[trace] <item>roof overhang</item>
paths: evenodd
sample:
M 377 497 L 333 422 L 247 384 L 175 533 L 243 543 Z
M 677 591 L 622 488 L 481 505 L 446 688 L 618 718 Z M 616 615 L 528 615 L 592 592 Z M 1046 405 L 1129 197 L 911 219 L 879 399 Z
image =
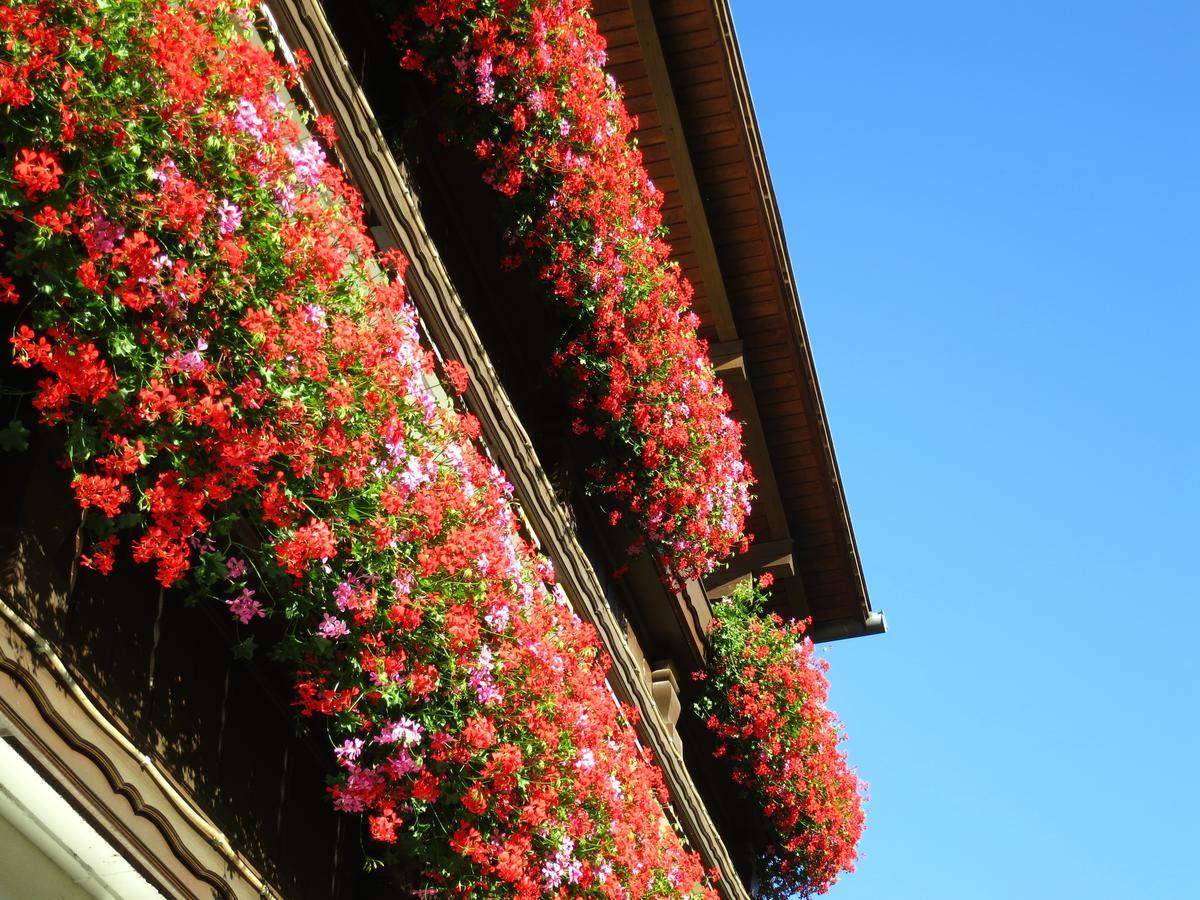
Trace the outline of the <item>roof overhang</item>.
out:
M 640 121 L 636 135 L 649 175 L 665 195 L 664 213 L 674 256 L 693 285 L 702 332 L 743 425 L 747 456 L 758 476 L 757 498 L 750 526 L 760 547 L 705 582 L 711 596 L 755 567 L 755 558 L 767 555 L 779 580 L 776 595 L 783 612 L 799 617 L 812 616 L 812 637 L 825 640 L 879 633 L 886 629 L 882 613 L 871 607 L 784 234 L 727 0 L 594 0 L 594 15 L 608 42 L 608 68 L 622 86 L 628 108 Z M 784 545 L 792 546 L 790 573 L 775 551 Z

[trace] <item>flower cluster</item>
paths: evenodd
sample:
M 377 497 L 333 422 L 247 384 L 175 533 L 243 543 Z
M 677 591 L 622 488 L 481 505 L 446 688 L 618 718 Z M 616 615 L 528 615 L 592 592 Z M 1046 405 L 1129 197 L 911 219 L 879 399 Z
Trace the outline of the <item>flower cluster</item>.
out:
M 671 260 L 661 213 L 663 195 L 650 181 L 630 135 L 634 127 L 615 81 L 604 73 L 605 45 L 589 12 L 590 0 L 429 0 L 399 18 L 394 33 L 404 66 L 445 85 L 456 106 L 448 135 L 470 146 L 482 164 L 485 180 L 512 201 L 513 266 L 525 259 L 536 268 L 552 296 L 572 313 L 575 325 L 554 363 L 574 384 L 575 433 L 594 435 L 604 449 L 601 462 L 592 472 L 593 488 L 617 502 L 614 516 L 629 510 L 672 584 L 707 573 L 743 544 L 753 476 L 742 457 L 740 427 L 729 417 L 730 403 L 714 373 L 691 306 L 692 288 Z
M 276 615 L 289 625 L 278 652 L 296 671 L 296 706 L 328 731 L 337 772 L 329 790 L 337 809 L 363 814 L 380 853 L 418 864 L 421 881 L 451 896 L 711 896 L 699 859 L 666 822 L 664 784 L 604 680 L 608 665 L 594 632 L 571 611 L 549 565 L 522 536 L 505 477 L 476 446 L 479 424 L 430 386 L 436 368 L 403 287 L 404 260 L 377 254 L 363 227 L 360 198 L 326 159 L 333 130 L 321 119 L 306 124 L 287 100 L 300 71 L 280 65 L 256 38 L 250 0 L 9 0 L 0 7 L 0 270 L 0 298 L 23 306 L 13 345 L 17 363 L 40 371 L 33 403 L 46 425 L 64 425 L 75 493 L 91 538 L 83 563 L 107 573 L 122 552 L 155 567 L 158 581 L 222 601 L 239 630 Z M 460 386 L 466 371 L 452 366 L 446 377 Z
M 763 856 L 764 880 L 770 896 L 810 896 L 825 892 L 843 871 L 852 871 L 864 819 L 862 807 L 864 785 L 849 767 L 839 744 L 843 737 L 839 721 L 825 706 L 827 697 L 826 662 L 814 657 L 812 641 L 805 636 L 805 623 L 763 616 L 765 597 L 760 589 L 769 586 L 769 576 L 763 576 L 757 589 L 747 582 L 714 608 L 708 671 L 697 676 L 706 686 L 696 708 L 717 740 L 716 756 L 729 756 L 734 779 L 763 811 L 769 841 Z

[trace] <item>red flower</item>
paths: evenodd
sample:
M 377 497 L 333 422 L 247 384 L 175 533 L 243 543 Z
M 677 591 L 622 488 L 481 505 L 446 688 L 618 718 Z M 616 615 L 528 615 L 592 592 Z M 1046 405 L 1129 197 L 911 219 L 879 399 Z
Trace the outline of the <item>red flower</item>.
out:
M 51 153 L 23 148 L 18 151 L 13 164 L 13 178 L 31 200 L 57 189 L 60 185 L 60 178 L 64 173 L 56 156 Z
M 573 433 L 591 436 L 604 444 L 600 463 L 588 473 L 598 488 L 631 513 L 665 569 L 669 585 L 710 572 L 721 559 L 744 546 L 752 474 L 742 457 L 740 427 L 729 417 L 730 404 L 696 333 L 697 317 L 688 310 L 692 292 L 660 238 L 662 194 L 653 187 L 629 138 L 634 124 L 604 69 L 605 49 L 586 0 L 538 1 L 523 4 L 421 3 L 393 29 L 401 48 L 401 66 L 446 84 L 462 116 L 453 139 L 475 150 L 486 182 L 513 201 L 514 212 L 525 222 L 504 267 L 526 258 L 539 270 L 549 295 L 576 316 L 579 328 L 554 357 L 555 366 L 575 389 Z
M 396 828 L 403 824 L 403 820 L 395 813 L 394 809 L 387 808 L 382 814 L 369 817 L 370 831 L 373 838 L 384 843 L 395 843 L 397 839 Z
M 476 748 L 485 749 L 493 745 L 496 740 L 496 733 L 493 723 L 489 718 L 477 716 L 468 719 L 466 726 L 463 730 L 463 739 Z
M 447 378 L 451 383 L 456 394 L 461 396 L 465 393 L 468 386 L 469 378 L 468 372 L 465 366 L 461 363 L 455 360 L 447 360 L 444 365 L 444 370 Z
M 122 484 L 118 477 L 78 475 L 73 485 L 77 500 L 82 508 L 97 507 L 110 517 L 116 517 L 120 512 L 121 507 L 130 500 L 131 494 L 128 486 Z
M 18 293 L 14 284 L 10 278 L 0 273 L 0 303 L 14 304 L 18 303 L 20 299 Z
M 91 554 L 80 556 L 80 565 L 97 571 L 105 575 L 109 574 L 115 564 L 114 553 L 120 540 L 114 535 L 99 542 L 94 548 Z
M 825 706 L 827 687 L 821 662 L 813 658 L 813 645 L 805 636 L 805 623 L 762 618 L 765 596 L 746 583 L 715 607 L 705 694 L 696 707 L 717 740 L 714 756 L 731 758 L 733 780 L 745 788 L 761 808 L 769 837 L 761 865 L 772 890 L 783 896 L 810 896 L 825 892 L 844 871 L 853 871 L 857 844 L 863 828 L 862 794 L 864 787 L 838 747 L 842 738 L 840 723 Z

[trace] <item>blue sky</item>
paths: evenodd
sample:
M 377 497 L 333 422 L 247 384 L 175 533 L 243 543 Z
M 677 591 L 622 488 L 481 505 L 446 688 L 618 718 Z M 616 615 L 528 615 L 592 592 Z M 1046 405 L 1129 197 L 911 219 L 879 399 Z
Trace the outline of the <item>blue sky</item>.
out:
M 1200 4 L 1192 2 L 779 2 L 732 0 L 735 19 L 779 199 L 873 602 L 888 613 L 890 634 L 830 646 L 832 702 L 847 725 L 849 753 L 872 788 L 860 868 L 830 891 L 832 900 L 1068 898 L 1169 900 L 1200 897 L 1200 778 L 1198 524 L 1200 269 Z

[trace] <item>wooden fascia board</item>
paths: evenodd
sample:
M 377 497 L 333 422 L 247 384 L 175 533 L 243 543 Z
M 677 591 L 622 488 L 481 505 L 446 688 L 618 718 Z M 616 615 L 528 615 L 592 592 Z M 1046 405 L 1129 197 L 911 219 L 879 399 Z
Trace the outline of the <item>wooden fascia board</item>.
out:
M 742 141 L 766 227 L 789 323 L 798 348 L 813 409 L 824 462 L 828 469 L 831 496 L 844 534 L 848 559 L 853 571 L 852 577 L 859 593 L 864 621 L 871 615 L 871 606 L 826 412 L 800 302 L 777 200 L 773 189 L 764 149 L 737 40 L 728 0 L 711 0 L 732 88 L 735 114 L 739 118 Z
M 738 342 L 738 335 L 720 265 L 662 47 L 650 0 L 629 0 L 646 71 L 681 198 L 688 227 L 700 266 L 703 289 L 711 311 L 720 346 Z M 744 361 L 733 370 L 727 368 L 720 373 L 735 404 L 735 412 L 745 423 L 743 438 L 758 484 L 756 503 L 768 522 L 768 538 L 783 539 L 790 534 L 754 396 L 746 381 Z
M 749 900 L 736 870 L 658 711 L 650 687 L 642 676 L 641 665 L 626 642 L 623 629 L 610 612 L 600 583 L 575 535 L 570 513 L 559 501 L 518 418 L 427 232 L 407 175 L 391 153 L 363 93 L 352 74 L 318 0 L 274 0 L 269 5 L 287 41 L 305 49 L 314 61 L 304 80 L 319 110 L 333 117 L 341 137 L 337 149 L 351 177 L 395 243 L 411 261 L 405 282 L 429 335 L 442 352 L 465 363 L 473 375 L 466 402 L 481 424 L 484 442 L 504 466 L 539 548 L 555 561 L 559 579 L 578 614 L 597 629 L 613 663 L 608 679 L 619 699 L 642 710 L 637 727 L 639 737 L 652 751 L 673 799 L 671 807 L 692 847 L 720 874 L 719 889 L 724 897 Z
M 165 897 L 184 899 L 211 895 L 241 900 L 282 897 L 240 852 L 187 793 L 169 777 L 152 755 L 152 748 L 136 748 L 128 736 L 130 730 L 100 707 L 70 673 L 53 648 L 15 609 L 45 599 L 28 597 L 22 578 L 6 578 L 0 597 L 0 719 L 10 724 L 9 740 L 15 741 L 21 752 Z

